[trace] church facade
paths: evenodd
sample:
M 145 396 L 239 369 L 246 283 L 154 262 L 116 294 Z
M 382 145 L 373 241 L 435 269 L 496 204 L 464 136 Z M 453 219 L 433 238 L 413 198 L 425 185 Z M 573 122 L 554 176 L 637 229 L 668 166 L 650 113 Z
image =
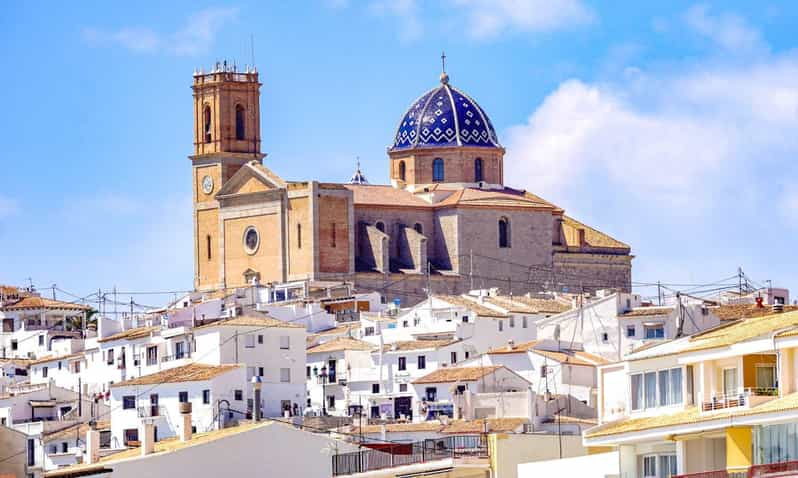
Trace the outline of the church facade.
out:
M 505 152 L 485 111 L 470 97 L 450 84 L 444 72 L 439 84 L 414 101 L 401 118 L 388 153 L 390 185 L 369 185 L 359 168 L 350 182 L 287 181 L 263 164 L 260 135 L 259 81 L 257 72 L 238 72 L 218 67 L 213 72 L 194 75 L 194 153 L 191 158 L 194 207 L 195 288 L 200 291 L 236 287 L 258 282 L 279 282 L 304 279 L 353 281 L 359 289 L 381 291 L 388 299 L 399 298 L 405 303 L 419 302 L 430 290 L 435 293 L 460 293 L 474 288 L 499 287 L 508 292 L 614 289 L 629 291 L 631 287 L 631 247 L 566 215 L 563 209 L 527 191 L 505 186 L 503 160 Z

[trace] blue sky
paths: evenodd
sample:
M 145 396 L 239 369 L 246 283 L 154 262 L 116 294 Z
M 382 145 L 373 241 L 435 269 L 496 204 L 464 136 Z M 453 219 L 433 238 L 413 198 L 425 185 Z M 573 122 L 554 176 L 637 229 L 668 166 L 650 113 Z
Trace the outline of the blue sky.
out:
M 187 290 L 192 284 L 190 180 L 192 71 L 222 58 L 249 63 L 251 33 L 262 82 L 262 136 L 267 165 L 287 179 L 347 180 L 358 155 L 371 182 L 387 182 L 386 150 L 397 122 L 409 102 L 437 83 L 441 49 L 446 51 L 451 82 L 474 97 L 489 114 L 507 150 L 506 175 L 512 185 L 533 191 L 565 208 L 568 213 L 633 245 L 635 281 L 706 282 L 733 275 L 740 265 L 753 279 L 798 287 L 794 248 L 798 218 L 795 157 L 798 152 L 798 57 L 792 44 L 798 9 L 792 2 L 651 2 L 510 0 L 368 1 L 291 2 L 24 3 L 9 5 L 0 19 L 0 42 L 6 69 L 0 80 L 2 184 L 0 191 L 0 282 L 60 288 L 81 295 L 99 289 L 142 290 Z

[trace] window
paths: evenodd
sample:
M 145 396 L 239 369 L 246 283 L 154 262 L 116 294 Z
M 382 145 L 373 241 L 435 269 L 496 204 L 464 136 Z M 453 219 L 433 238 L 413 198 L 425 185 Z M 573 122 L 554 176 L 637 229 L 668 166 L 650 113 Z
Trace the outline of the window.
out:
M 280 371 L 280 382 L 284 383 L 288 383 L 291 381 L 290 368 L 281 368 Z
M 439 158 L 435 158 L 433 162 L 433 182 L 444 182 L 444 163 L 443 159 Z
M 652 456 L 643 456 L 643 476 L 646 478 L 657 478 L 656 471 L 656 456 L 650 455 Z
M 123 399 L 123 409 L 127 410 L 128 409 L 135 409 L 136 407 L 136 397 L 133 395 L 127 395 L 122 397 Z
M 236 140 L 245 140 L 245 110 L 242 105 L 238 104 L 235 111 L 236 133 Z
M 66 442 L 62 442 L 62 448 L 61 446 L 62 453 L 67 453 L 68 451 L 68 443 Z
M 48 376 L 48 368 L 47 366 L 43 366 L 42 369 L 42 376 L 43 378 L 47 378 Z
M 509 326 L 512 328 L 514 328 L 515 324 L 514 316 L 513 318 L 512 315 L 509 319 Z
M 437 397 L 437 388 L 435 387 L 426 387 L 425 392 L 425 397 L 427 401 L 436 401 Z
M 383 222 L 382 221 L 378 221 L 375 225 L 376 229 L 384 233 L 385 231 L 385 226 Z
M 450 360 L 451 364 L 456 364 L 457 362 L 457 353 L 456 351 L 452 351 L 450 354 Z
M 331 247 L 335 248 L 336 246 L 337 248 L 336 239 L 336 223 L 333 222 L 331 225 Z
M 398 165 L 398 176 L 401 181 L 405 181 L 406 179 L 406 166 L 404 161 L 400 161 Z
M 483 181 L 483 163 L 481 158 L 476 158 L 474 162 L 474 178 L 475 182 L 479 182 Z
M 645 339 L 662 339 L 665 337 L 664 330 L 664 324 L 656 324 L 658 325 L 645 326 Z
M 206 242 L 207 256 L 207 260 L 210 261 L 212 260 L 212 248 L 211 237 L 210 235 L 206 235 Z
M 634 410 L 641 410 L 643 407 L 643 391 L 642 374 L 635 374 L 630 376 L 631 384 L 631 408 L 634 412 Z
M 407 384 L 399 384 L 399 392 L 407 392 Z
M 297 224 L 297 248 L 300 249 L 302 248 L 302 231 L 301 224 Z
M 239 389 L 235 390 L 234 391 L 234 400 L 239 401 L 243 400 L 243 391 Z
M 205 404 L 210 404 L 210 390 L 206 389 L 202 391 L 202 403 Z
M 175 343 L 175 358 L 177 359 L 181 359 L 185 357 L 185 342 L 180 341 Z
M 309 379 L 311 378 L 311 368 L 310 366 L 306 366 L 306 378 Z
M 124 445 L 129 446 L 134 442 L 138 442 L 138 428 L 133 428 L 131 429 L 124 429 Z
M 44 335 L 39 335 L 38 338 L 38 344 L 39 346 L 43 346 L 44 344 L 44 339 L 45 339 Z
M 280 349 L 282 350 L 286 350 L 290 349 L 290 337 L 288 336 L 281 336 L 280 339 Z
M 407 370 L 406 369 L 406 357 L 399 357 L 398 360 L 398 370 L 401 371 Z
M 327 398 L 327 408 L 331 410 L 334 410 L 335 408 L 335 396 L 333 395 L 328 395 Z
M 609 337 L 607 332 L 603 332 L 602 335 L 602 342 L 604 343 L 608 343 L 609 341 Z
M 61 370 L 62 368 L 62 363 L 60 360 L 58 363 L 58 370 Z
M 211 107 L 206 105 L 204 109 L 203 120 L 204 130 L 203 128 L 204 134 L 204 141 L 207 143 L 211 142 L 212 138 L 211 131 L 212 127 L 211 114 Z
M 375 333 L 375 327 L 371 326 L 367 326 L 369 327 L 365 327 L 364 331 L 364 335 L 367 336 L 373 336 Z
M 257 337 L 258 344 L 263 344 L 264 342 L 264 338 L 262 334 L 259 334 Z
M 375 394 L 379 394 L 380 392 L 380 385 L 377 383 L 373 384 L 372 385 L 372 393 Z
M 500 320 L 498 322 L 498 329 L 500 332 L 503 331 L 503 322 L 504 321 Z
M 413 228 L 414 228 L 415 231 L 420 234 L 423 234 L 423 226 L 419 223 L 415 223 Z
M 528 318 L 525 316 L 523 316 L 522 319 L 522 328 L 528 328 Z
M 109 349 L 107 352 L 107 364 L 109 365 L 113 365 L 114 361 L 114 349 Z
M 776 371 L 774 365 L 764 364 L 756 364 L 756 387 L 760 389 L 773 389 L 776 385 Z
M 27 465 L 31 467 L 35 465 L 35 439 L 27 439 Z
M 182 391 L 178 393 L 179 402 L 182 403 L 187 403 L 188 401 L 188 392 L 186 391 Z
M 626 329 L 626 336 L 629 337 L 634 337 L 635 335 L 635 326 L 633 325 L 628 325 Z
M 465 351 L 465 359 L 468 359 L 470 355 L 470 352 L 469 351 Z
M 263 377 L 264 375 L 264 367 L 258 367 L 258 376 Z
M 158 416 L 160 415 L 160 411 L 158 406 L 159 402 L 159 398 L 158 394 L 151 394 L 150 396 L 151 416 Z
M 467 315 L 463 315 L 462 318 L 462 322 L 464 323 L 468 323 L 469 321 L 469 317 Z
M 18 340 L 14 339 L 12 339 L 11 342 L 11 350 L 14 351 L 18 350 Z
M 735 395 L 737 392 L 738 387 L 737 384 L 737 368 L 724 368 L 723 371 L 723 386 L 724 394 L 728 396 Z
M 498 225 L 499 247 L 502 248 L 510 248 L 510 227 L 509 220 L 505 217 L 499 218 Z
M 419 355 L 417 358 L 417 368 L 420 369 L 425 369 L 426 365 L 426 359 L 424 355 Z
M 656 384 L 656 372 L 648 372 L 644 374 L 645 398 L 645 407 L 648 408 L 656 407 L 657 403 Z
M 152 346 L 147 348 L 146 357 L 147 366 L 148 365 L 156 365 L 158 362 L 157 346 Z
M 245 347 L 248 348 L 254 348 L 255 344 L 256 336 L 251 334 L 247 334 L 249 335 L 245 335 Z

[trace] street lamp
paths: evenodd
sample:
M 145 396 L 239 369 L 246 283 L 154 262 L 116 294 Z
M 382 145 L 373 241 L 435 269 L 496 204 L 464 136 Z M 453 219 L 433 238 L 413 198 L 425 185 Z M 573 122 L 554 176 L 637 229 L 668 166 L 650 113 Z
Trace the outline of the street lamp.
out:
M 326 403 L 327 398 L 326 393 L 326 387 L 328 376 L 327 367 L 322 365 L 321 371 L 319 376 L 322 381 L 323 388 L 322 407 L 323 405 L 322 414 L 323 416 L 327 416 Z

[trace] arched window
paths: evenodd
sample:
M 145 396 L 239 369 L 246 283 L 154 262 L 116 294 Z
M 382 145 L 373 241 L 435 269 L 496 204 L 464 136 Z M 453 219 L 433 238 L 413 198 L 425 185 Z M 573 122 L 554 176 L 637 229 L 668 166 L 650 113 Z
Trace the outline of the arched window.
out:
M 405 181 L 406 179 L 406 166 L 404 161 L 400 161 L 398 166 L 399 172 L 398 172 L 400 180 Z
M 423 228 L 421 224 L 419 223 L 415 223 L 414 226 L 414 230 L 420 234 L 423 234 Z
M 236 107 L 235 115 L 236 127 L 236 140 L 245 140 L 245 111 L 244 107 L 239 103 Z
M 204 140 L 206 143 L 211 142 L 212 138 L 211 133 L 212 126 L 211 121 L 211 107 L 206 105 L 204 109 L 203 118 L 203 122 Z
M 435 158 L 433 162 L 433 182 L 444 182 L 444 163 L 443 159 L 439 158 Z
M 509 220 L 505 217 L 501 217 L 498 222 L 499 248 L 510 248 L 510 225 Z
M 375 227 L 380 231 L 384 233 L 385 231 L 385 226 L 383 222 L 382 221 L 378 221 L 377 223 L 376 221 Z
M 475 182 L 479 182 L 483 181 L 483 163 L 481 158 L 476 158 L 474 162 L 474 178 Z

